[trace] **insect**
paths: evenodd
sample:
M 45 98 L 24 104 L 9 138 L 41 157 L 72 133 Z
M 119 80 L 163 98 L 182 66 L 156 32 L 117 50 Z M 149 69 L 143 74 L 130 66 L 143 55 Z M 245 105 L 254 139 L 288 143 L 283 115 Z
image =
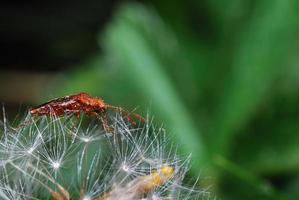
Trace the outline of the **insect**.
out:
M 112 109 L 117 111 L 123 114 L 126 114 L 128 120 L 134 125 L 137 123 L 132 119 L 132 116 L 137 119 L 144 122 L 144 118 L 139 115 L 131 113 L 127 111 L 120 107 L 113 106 L 105 103 L 101 98 L 93 97 L 86 93 L 82 92 L 81 93 L 52 100 L 34 108 L 30 109 L 30 114 L 34 116 L 54 116 L 59 117 L 64 116 L 70 114 L 75 114 L 79 118 L 80 114 L 83 113 L 87 114 L 89 116 L 95 116 L 100 118 L 102 122 L 105 129 L 108 130 L 107 111 L 108 109 Z

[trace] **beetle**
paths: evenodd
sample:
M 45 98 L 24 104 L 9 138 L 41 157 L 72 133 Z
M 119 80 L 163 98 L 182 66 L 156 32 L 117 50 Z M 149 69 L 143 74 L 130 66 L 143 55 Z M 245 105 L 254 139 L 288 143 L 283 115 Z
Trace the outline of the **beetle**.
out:
M 60 98 L 54 99 L 36 107 L 30 109 L 29 111 L 32 116 L 52 116 L 61 117 L 70 114 L 75 114 L 79 119 L 80 113 L 84 113 L 89 116 L 95 116 L 100 118 L 102 122 L 105 129 L 108 127 L 107 116 L 107 110 L 112 109 L 117 111 L 123 114 L 123 113 L 127 115 L 127 120 L 136 126 L 136 123 L 131 116 L 143 122 L 145 121 L 144 118 L 139 115 L 131 113 L 127 111 L 120 107 L 113 106 L 105 103 L 102 99 L 97 97 L 93 97 L 88 94 L 84 92 Z

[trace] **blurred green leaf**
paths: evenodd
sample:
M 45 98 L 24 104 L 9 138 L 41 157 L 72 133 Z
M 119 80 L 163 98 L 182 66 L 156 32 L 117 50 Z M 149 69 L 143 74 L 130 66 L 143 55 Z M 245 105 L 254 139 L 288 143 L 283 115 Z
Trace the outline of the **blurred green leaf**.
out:
M 233 154 L 238 162 L 243 166 L 258 174 L 270 175 L 280 173 L 286 173 L 292 171 L 297 171 L 299 168 L 299 156 L 298 158 L 299 148 L 298 144 L 299 142 L 299 137 L 298 133 L 299 125 L 297 124 L 298 118 L 291 120 L 281 120 L 281 122 L 274 124 L 270 123 L 259 129 L 259 131 L 252 134 L 247 134 L 240 138 L 237 145 L 241 145 L 243 147 Z
M 266 181 L 247 170 L 243 168 L 242 168 L 221 156 L 218 156 L 215 158 L 215 162 L 218 167 L 220 167 L 220 169 L 224 170 L 232 175 L 236 178 L 243 183 L 247 184 L 247 185 L 252 187 L 253 192 L 252 193 L 253 197 L 255 193 L 256 193 L 263 196 L 263 198 L 270 199 L 285 199 L 285 197 L 281 194 L 270 184 Z M 252 196 L 248 199 L 253 198 Z M 258 197 L 254 197 L 255 199 Z
M 299 197 L 299 193 L 298 189 L 299 185 L 299 177 L 297 173 L 294 177 L 293 175 L 292 178 L 286 185 L 285 194 L 288 198 L 289 199 L 298 199 Z
M 181 100 L 169 78 L 163 69 L 165 69 L 162 62 L 156 55 L 153 49 L 147 39 L 139 30 L 143 22 L 140 18 L 139 13 L 142 12 L 148 12 L 145 8 L 138 4 L 131 4 L 123 9 L 118 15 L 113 23 L 109 27 L 104 40 L 109 53 L 122 62 L 122 65 L 130 75 L 140 90 L 145 94 L 148 101 L 152 101 L 152 105 L 153 109 L 157 110 L 159 116 L 162 116 L 167 126 L 171 131 L 179 143 L 184 152 L 188 154 L 192 152 L 194 160 L 197 164 L 193 168 L 200 167 L 204 163 L 205 155 L 204 145 L 199 132 L 193 124 L 192 119 Z M 158 33 L 158 27 L 153 24 L 146 24 L 150 27 L 154 27 Z M 135 23 L 131 23 L 133 19 Z
M 227 80 L 227 84 L 223 91 L 222 96 L 219 102 L 219 109 L 215 121 L 215 127 L 212 131 L 213 135 L 212 143 L 213 147 L 213 152 L 218 152 L 225 153 L 229 149 L 230 143 L 236 133 L 236 130 L 250 119 L 256 110 L 264 95 L 278 75 L 280 71 L 287 67 L 283 64 L 294 54 L 292 46 L 293 41 L 297 38 L 299 21 L 298 20 L 298 15 L 295 11 L 296 5 L 296 1 L 289 0 L 283 1 L 275 0 L 277 1 L 260 1 L 254 13 L 250 22 L 247 27 L 236 40 L 237 47 L 235 52 L 231 77 Z

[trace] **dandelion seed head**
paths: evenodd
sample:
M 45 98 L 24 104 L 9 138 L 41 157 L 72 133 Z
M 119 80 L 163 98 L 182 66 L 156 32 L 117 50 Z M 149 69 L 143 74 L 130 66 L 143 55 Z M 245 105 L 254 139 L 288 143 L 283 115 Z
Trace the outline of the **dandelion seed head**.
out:
M 53 169 L 58 170 L 60 168 L 61 164 L 59 161 L 55 161 L 51 163 L 51 164 L 53 168 Z
M 162 198 L 157 195 L 153 194 L 152 196 L 152 200 L 161 200 Z
M 91 138 L 87 137 L 81 137 L 81 140 L 86 143 L 89 143 L 91 140 Z
M 84 200 L 90 200 L 92 199 L 88 196 L 85 196 L 81 199 Z
M 5 168 L 5 167 L 7 163 L 8 162 L 4 160 L 0 160 L 0 168 Z
M 133 172 L 132 171 L 130 167 L 125 163 L 124 162 L 121 166 L 121 169 L 126 172 L 129 173 Z
M 32 154 L 32 152 L 36 149 L 34 147 L 30 147 L 27 151 L 28 154 Z

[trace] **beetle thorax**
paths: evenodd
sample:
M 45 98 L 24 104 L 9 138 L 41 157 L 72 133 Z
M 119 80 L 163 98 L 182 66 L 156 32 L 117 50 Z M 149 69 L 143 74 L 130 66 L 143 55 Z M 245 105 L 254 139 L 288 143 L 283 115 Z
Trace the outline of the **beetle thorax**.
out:
M 80 104 L 86 106 L 84 107 L 88 107 L 91 110 L 105 111 L 106 110 L 106 106 L 103 100 L 99 98 L 94 98 L 85 93 L 80 93 L 78 96 L 77 100 L 78 100 Z

